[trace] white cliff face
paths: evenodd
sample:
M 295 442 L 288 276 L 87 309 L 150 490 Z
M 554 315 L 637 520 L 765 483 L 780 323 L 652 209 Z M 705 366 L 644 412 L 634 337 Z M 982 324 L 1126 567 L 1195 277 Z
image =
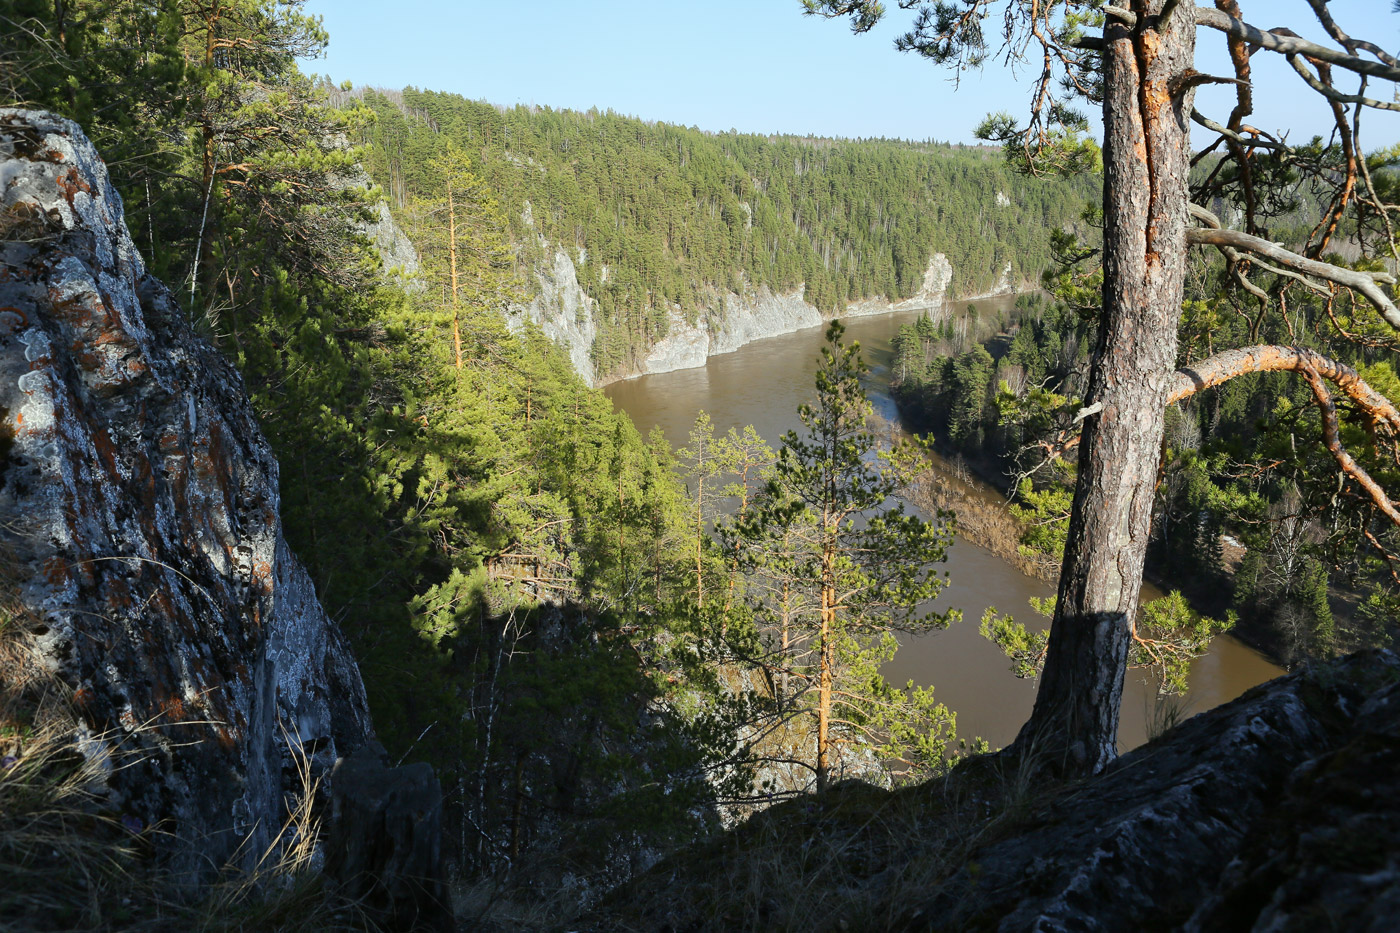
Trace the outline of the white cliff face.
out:
M 379 252 L 385 275 L 392 281 L 409 288 L 420 287 L 414 281 L 420 270 L 417 253 L 409 239 L 395 223 L 385 202 L 379 201 L 374 207 L 374 220 L 365 225 L 365 233 Z
M 778 295 L 764 286 L 751 293 L 743 296 L 730 293 L 725 297 L 723 314 L 708 324 L 704 318 L 691 325 L 674 312 L 671 316 L 668 336 L 653 346 L 637 375 L 660 373 L 702 366 L 709 357 L 731 352 L 753 341 L 822 325 L 831 317 L 805 302 L 802 288 Z M 953 272 L 951 265 L 943 253 L 932 256 L 917 295 L 894 303 L 884 299 L 872 299 L 851 303 L 839 317 L 870 316 L 898 311 L 935 310 L 943 306 Z
M 991 290 L 967 297 L 973 300 L 980 298 L 992 297 L 1014 293 L 1018 289 L 1013 274 L 1013 263 L 1008 261 Z
M 709 357 L 729 352 L 756 340 L 819 325 L 824 321 L 821 313 L 803 300 L 802 288 L 786 294 L 776 294 L 764 286 L 749 296 L 726 295 L 723 318 L 711 325 L 702 317 L 692 326 L 674 311 L 670 316 L 668 336 L 656 344 L 643 362 L 640 374 L 662 373 L 702 366 Z
M 597 333 L 593 312 L 594 300 L 579 286 L 575 264 L 567 252 L 556 248 L 551 267 L 534 270 L 541 291 L 528 305 L 513 305 L 506 320 L 515 331 L 532 321 L 553 341 L 567 350 L 575 371 L 590 385 L 614 380 L 702 366 L 709 357 L 731 352 L 753 341 L 822 325 L 832 317 L 805 301 L 803 288 L 779 294 L 764 286 L 743 294 L 725 293 L 721 306 L 702 313 L 692 325 L 676 310 L 669 315 L 667 336 L 655 344 L 635 372 L 597 374 L 590 352 Z M 850 303 L 838 317 L 856 317 L 917 310 L 935 311 L 943 308 L 954 271 L 945 254 L 932 256 L 918 292 L 910 298 L 894 302 L 879 297 Z M 1010 264 L 1001 277 L 1006 286 L 993 294 L 1010 291 Z
M 596 377 L 591 351 L 597 334 L 593 314 L 594 301 L 578 283 L 576 267 L 565 250 L 555 249 L 552 266 L 535 269 L 535 277 L 539 284 L 539 294 L 527 305 L 511 305 L 506 321 L 512 330 L 520 331 L 528 321 L 536 324 L 549 338 L 568 352 L 574 370 L 590 386 L 595 385 Z
M 849 304 L 846 310 L 846 317 L 868 316 L 900 311 L 926 310 L 931 311 L 939 310 L 944 306 L 954 271 L 945 254 L 937 253 L 932 257 L 923 277 L 920 290 L 910 298 L 895 302 L 883 298 L 867 299 Z

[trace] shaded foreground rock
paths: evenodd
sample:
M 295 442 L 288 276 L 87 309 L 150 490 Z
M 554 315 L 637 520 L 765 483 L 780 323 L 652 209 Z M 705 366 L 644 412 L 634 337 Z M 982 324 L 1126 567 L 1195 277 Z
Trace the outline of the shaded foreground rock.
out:
M 143 825 L 159 824 L 163 862 L 180 876 L 199 877 L 233 860 L 246 864 L 261 855 L 288 815 L 287 800 L 303 792 L 296 763 L 305 757 L 313 780 L 327 776 L 335 760 L 374 738 L 360 673 L 340 633 L 319 605 L 309 577 L 287 546 L 279 519 L 278 469 L 236 370 L 190 329 L 167 288 L 148 274 L 124 224 L 121 202 L 101 161 L 75 123 L 44 113 L 0 109 L 0 434 L 0 541 L 23 606 L 37 621 L 37 662 L 68 687 L 84 726 L 77 745 L 106 770 L 105 786 L 95 789 L 105 807 Z
M 452 928 L 441 858 L 442 793 L 431 767 L 424 762 L 390 769 L 382 759 L 382 751 L 370 746 L 337 763 L 332 776 L 331 830 L 326 841 L 326 873 L 345 885 L 344 894 L 385 919 L 397 930 L 448 930 Z
M 891 794 L 840 789 L 827 800 L 778 806 L 719 843 L 670 860 L 621 891 L 583 929 L 717 930 L 761 923 L 831 929 L 1057 931 L 1176 930 L 1391 930 L 1400 916 L 1400 658 L 1388 651 L 1363 653 L 1265 684 L 1134 751 L 1091 780 L 1053 789 L 1024 784 L 995 757 L 957 770 L 952 778 Z

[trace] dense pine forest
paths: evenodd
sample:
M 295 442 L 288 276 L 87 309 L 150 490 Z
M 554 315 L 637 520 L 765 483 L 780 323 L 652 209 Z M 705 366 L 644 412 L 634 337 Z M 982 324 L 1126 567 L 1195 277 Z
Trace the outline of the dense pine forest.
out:
M 723 315 L 725 293 L 743 294 L 762 285 L 781 292 L 805 286 L 805 300 L 832 316 L 860 298 L 907 299 L 918 291 L 933 253 L 945 253 L 954 269 L 950 294 L 975 294 L 995 288 L 1009 266 L 1011 283 L 1035 282 L 1051 264 L 1049 230 L 1078 227 L 1084 204 L 1095 196 L 1093 178 L 1045 180 L 1018 177 L 995 147 L 714 133 L 603 112 L 500 107 L 456 95 L 407 88 L 402 91 L 364 91 L 336 96 L 368 107 L 378 117 L 357 136 L 368 145 L 366 165 L 400 212 L 422 197 L 436 197 L 442 183 L 432 163 L 447 141 L 466 153 L 503 208 L 519 262 L 527 269 L 562 249 L 574 260 L 582 288 L 600 303 L 599 333 L 592 354 L 599 376 L 628 372 L 667 331 L 673 309 L 691 324 L 701 315 Z
M 925 521 L 900 503 L 927 472 L 927 445 L 962 457 L 1011 493 L 1025 553 L 1051 568 L 1064 556 L 1081 427 L 1090 368 L 1101 341 L 1104 236 L 1097 146 L 1080 145 L 1080 175 L 1021 174 L 998 147 L 709 132 L 601 111 L 499 106 L 443 92 L 338 88 L 301 70 L 330 38 L 300 0 L 8 0 L 0 3 L 0 95 L 6 105 L 50 110 L 79 124 L 105 158 L 135 244 L 195 330 L 236 366 L 279 464 L 284 533 L 354 651 L 387 761 L 431 763 L 443 788 L 444 851 L 468 919 L 536 906 L 536 926 L 557 925 L 662 856 L 782 801 L 832 789 L 851 776 L 886 789 L 959 772 L 979 744 L 925 686 L 888 684 L 880 671 L 898 647 L 893 631 L 924 633 L 957 620 L 957 610 L 931 611 L 955 519 L 934 509 Z M 1294 372 L 1269 371 L 1209 386 L 1170 406 L 1151 523 L 1150 568 L 1179 595 L 1143 612 L 1129 659 L 1158 670 L 1164 693 L 1181 692 L 1188 664 L 1230 623 L 1291 666 L 1394 640 L 1400 615 L 1400 534 L 1332 453 L 1344 444 L 1379 486 L 1400 487 L 1400 461 L 1373 445 L 1378 422 L 1348 398 L 1327 399 Z M 599 379 L 628 376 L 676 321 L 715 321 L 730 295 L 799 290 L 830 319 L 856 301 L 915 296 L 935 253 L 951 262 L 950 302 L 899 335 L 893 373 L 905 418 L 931 437 L 889 444 L 871 421 L 864 362 L 833 324 L 811 397 L 775 450 L 748 428 L 718 434 L 702 412 L 683 450 L 639 433 L 536 327 L 506 324 L 560 250 L 597 306 L 592 360 Z M 1250 343 L 1318 351 L 1388 398 L 1400 397 L 1400 341 L 1357 294 L 1273 268 L 1198 250 L 1187 267 L 1177 364 Z M 1192 196 L 1225 218 L 1393 285 L 1371 248 L 1391 223 L 1316 185 L 1363 159 L 1372 204 L 1396 201 L 1400 150 L 1364 154 L 1318 139 L 1289 161 L 1262 150 L 1253 163 L 1272 193 L 1247 199 L 1223 160 L 1203 159 L 1191 175 Z M 1041 674 L 1047 636 L 991 615 L 983 625 L 1024 677 Z M 187 928 L 257 928 L 228 906 L 274 903 L 292 884 L 261 878 Z M 125 828 L 133 841 L 89 857 L 126 870 L 153 862 L 151 827 Z M 27 741 L 43 726 L 34 710 L 0 693 L 0 740 Z M 1012 312 L 991 319 L 956 299 L 996 289 L 1007 277 L 1023 294 Z M 82 893 L 61 919 L 120 929 L 106 905 Z M 397 223 L 412 240 L 412 262 L 386 269 L 384 228 Z M 29 860 L 0 812 L 0 864 Z M 343 928 L 345 913 L 277 922 L 306 929 Z M 2 230 L 19 237 L 25 218 L 5 215 Z M 63 745 L 52 771 L 76 773 Z
M 945 770 L 954 717 L 925 691 L 903 692 L 883 682 L 877 666 L 894 648 L 887 637 L 768 637 L 755 561 L 761 550 L 782 565 L 790 613 L 812 612 L 813 552 L 756 543 L 782 523 L 809 523 L 789 499 L 767 501 L 771 522 L 728 550 L 712 535 L 714 490 L 750 489 L 756 509 L 780 456 L 750 435 L 711 439 L 718 458 L 680 463 L 662 438 L 646 439 L 536 331 L 510 332 L 501 310 L 525 297 L 545 240 L 566 245 L 609 316 L 594 356 L 614 368 L 663 334 L 668 302 L 698 315 L 714 290 L 807 285 L 807 297 L 832 312 L 854 297 L 917 291 L 932 249 L 949 253 L 962 289 L 989 287 L 1008 262 L 1024 278 L 1049 255 L 1025 218 L 1055 225 L 1074 215 L 1088 188 L 1016 182 L 990 150 L 904 143 L 754 138 L 655 125 L 615 115 L 502 110 L 446 94 L 356 95 L 310 80 L 295 63 L 323 46 L 328 36 L 296 3 L 155 4 L 98 0 L 7 6 L 6 97 L 75 119 L 105 156 L 133 238 L 153 272 L 168 282 L 193 327 L 237 365 L 279 463 L 284 531 L 359 660 L 377 732 L 393 760 L 428 760 L 444 785 L 447 852 L 463 880 L 509 876 L 515 886 L 575 879 L 574 900 L 746 808 L 800 793 L 816 774 L 843 768 L 808 718 L 816 701 L 817 665 L 841 663 L 848 687 L 830 743 L 852 747 L 871 779 L 888 781 L 871 750 L 901 759 L 909 776 Z M 417 271 L 386 270 L 372 239 L 385 197 L 416 242 Z M 908 567 L 938 559 L 949 531 L 909 524 L 910 540 L 938 546 Z M 867 410 L 850 372 L 828 385 L 860 419 Z M 765 754 L 783 774 L 754 783 Z
M 236 363 L 278 458 L 285 532 L 359 659 L 379 736 L 395 760 L 428 760 L 435 766 L 447 794 L 448 849 L 468 874 L 507 864 L 542 836 L 556 843 L 559 861 L 588 877 L 617 842 L 660 844 L 713 818 L 703 806 L 725 782 L 709 773 L 734 752 L 723 711 L 714 674 L 695 647 L 697 620 L 685 611 L 685 491 L 665 442 L 648 441 L 539 334 L 510 334 L 496 308 L 516 292 L 508 255 L 470 248 L 506 226 L 488 191 L 471 190 L 453 241 L 446 216 L 422 222 L 424 279 L 491 283 L 445 301 L 436 289 L 388 279 L 368 235 L 379 194 L 359 167 L 371 154 L 350 144 L 376 119 L 368 107 L 336 108 L 295 63 L 326 43 L 325 31 L 294 2 L 150 3 L 97 0 L 5 5 L 7 98 L 76 119 L 106 158 L 134 239 L 153 271 L 169 283 L 198 330 Z M 559 823 L 575 827 L 561 844 Z

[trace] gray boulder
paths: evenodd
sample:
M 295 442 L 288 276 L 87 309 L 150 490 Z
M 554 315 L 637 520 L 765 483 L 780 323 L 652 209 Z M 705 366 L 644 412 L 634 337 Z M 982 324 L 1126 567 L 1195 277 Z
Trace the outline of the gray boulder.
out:
M 75 124 L 51 114 L 0 109 L 0 358 L 0 528 L 11 580 L 37 623 L 39 663 L 68 687 L 84 723 L 79 745 L 108 768 L 104 803 L 126 816 L 168 829 L 167 860 L 174 869 L 203 874 L 238 854 L 244 862 L 261 854 L 287 815 L 286 798 L 300 792 L 294 758 L 309 758 L 313 778 L 327 773 L 336 759 L 373 738 L 361 676 L 341 634 L 321 609 L 307 574 L 286 545 L 279 517 L 278 469 L 235 368 L 192 331 L 167 288 L 148 274 L 124 224 L 122 204 L 97 153 Z

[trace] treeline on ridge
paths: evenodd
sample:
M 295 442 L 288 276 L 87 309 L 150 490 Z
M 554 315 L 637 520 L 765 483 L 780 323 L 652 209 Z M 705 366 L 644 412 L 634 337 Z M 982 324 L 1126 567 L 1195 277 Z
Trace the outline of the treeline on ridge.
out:
M 692 324 L 703 313 L 721 314 L 725 292 L 741 294 L 763 285 L 779 293 L 805 285 L 805 300 L 833 316 L 852 301 L 869 298 L 903 299 L 917 294 L 933 253 L 945 253 L 954 269 L 950 294 L 982 293 L 994 287 L 1009 264 L 1013 281 L 1034 282 L 1051 264 L 1048 230 L 1077 226 L 1084 204 L 1097 196 L 1098 178 L 1047 180 L 1017 176 L 995 148 L 880 140 L 842 140 L 709 132 L 604 112 L 517 106 L 509 109 L 455 95 L 408 88 L 400 92 L 364 90 L 336 98 L 363 102 L 378 116 L 358 137 L 369 145 L 366 166 L 399 208 L 437 188 L 432 159 L 449 140 L 463 149 L 502 205 L 521 264 L 547 263 L 558 248 L 574 261 L 582 288 L 599 302 L 598 335 L 592 353 L 599 376 L 627 372 L 667 333 L 672 310 Z

